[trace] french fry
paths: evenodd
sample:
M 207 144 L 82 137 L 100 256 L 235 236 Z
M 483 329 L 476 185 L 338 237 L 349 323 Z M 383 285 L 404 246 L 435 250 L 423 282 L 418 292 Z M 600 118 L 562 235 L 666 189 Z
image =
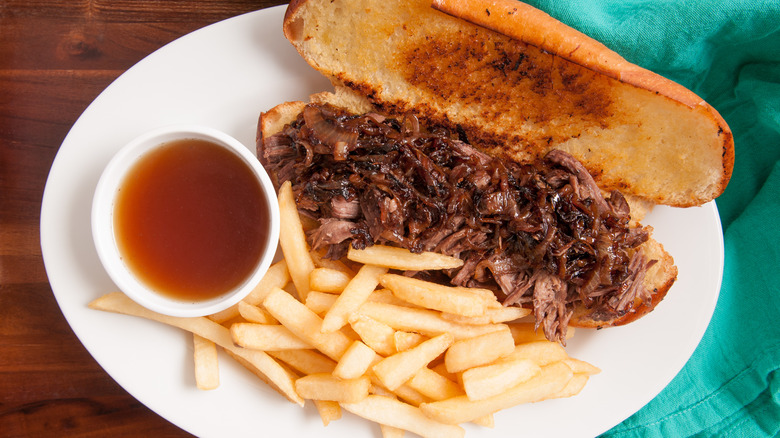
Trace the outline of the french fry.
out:
M 509 326 L 516 344 L 528 343 L 538 341 L 547 341 L 547 340 L 544 334 L 541 330 L 538 331 L 534 329 L 535 324 L 532 322 L 514 322 L 508 324 Z M 568 326 L 566 336 L 565 334 L 565 339 L 569 339 L 575 334 L 575 327 Z
M 495 426 L 495 421 L 494 416 L 493 414 L 489 414 L 475 419 L 471 421 L 473 423 L 480 426 L 488 428 L 494 428 Z
M 395 389 L 414 376 L 417 372 L 442 353 L 452 344 L 453 338 L 451 334 L 445 333 L 423 342 L 417 346 L 403 352 L 397 353 L 382 360 L 372 367 L 373 372 L 385 386 L 391 390 Z
M 471 287 L 453 286 L 457 289 L 463 290 L 469 293 L 476 294 L 480 296 L 489 303 L 489 307 L 496 308 L 504 306 L 498 300 L 498 299 L 493 291 L 489 289 L 475 287 Z
M 369 395 L 369 391 L 371 384 L 370 379 L 366 376 L 354 379 L 341 379 L 336 377 L 331 374 L 311 374 L 300 378 L 295 381 L 295 388 L 298 394 L 305 399 L 320 400 L 325 400 L 348 403 L 355 403 L 364 399 Z
M 562 362 L 569 366 L 575 374 L 582 374 L 590 376 L 600 373 L 601 371 L 599 368 L 593 365 L 588 362 L 582 360 L 569 357 L 570 358 L 563 359 Z
M 369 296 L 368 301 L 390 304 L 401 306 L 410 307 L 420 307 L 406 301 L 402 300 L 395 296 L 391 290 L 384 288 L 380 288 L 376 290 Z
M 513 360 L 523 358 L 532 360 L 540 366 L 544 366 L 549 364 L 567 359 L 568 355 L 563 347 L 559 344 L 545 340 L 520 344 L 515 346 L 513 351 L 501 359 L 504 360 Z
M 506 329 L 489 333 L 455 342 L 447 351 L 444 357 L 444 361 L 447 371 L 451 373 L 456 373 L 474 367 L 489 363 L 501 357 L 512 353 L 515 348 L 511 334 L 508 328 Z
M 309 248 L 298 212 L 290 182 L 286 181 L 279 190 L 278 199 L 280 211 L 280 245 L 289 270 L 290 276 L 295 286 L 301 301 L 305 301 L 307 295 L 310 289 L 309 284 L 310 273 L 316 268 L 309 252 Z
M 395 331 L 393 335 L 394 339 L 394 343 L 396 352 L 401 352 L 409 349 L 418 345 L 422 342 L 428 339 L 428 338 L 424 336 L 417 333 L 403 331 Z
M 319 292 L 321 291 L 311 290 L 307 296 L 305 301 L 305 305 L 314 312 L 319 315 L 324 315 L 332 306 L 338 297 L 338 294 Z
M 342 416 L 342 411 L 340 406 L 338 402 L 327 400 L 313 400 L 313 401 L 322 421 L 324 426 L 326 426 L 331 422 L 340 419 Z
M 359 335 L 363 342 L 370 347 L 377 353 L 382 356 L 389 356 L 397 352 L 395 348 L 395 340 L 394 336 L 395 330 L 391 327 L 366 315 L 358 314 L 354 314 L 350 319 L 349 323 L 353 330 Z
M 336 362 L 316 350 L 308 349 L 302 350 L 287 350 L 271 351 L 267 353 L 288 365 L 293 369 L 303 374 L 332 373 L 336 366 Z
M 114 292 L 105 295 L 91 302 L 89 308 L 140 317 L 177 327 L 198 335 L 215 343 L 234 356 L 240 358 L 255 369 L 264 381 L 271 382 L 273 387 L 291 401 L 302 406 L 304 402 L 294 389 L 294 377 L 283 367 L 272 358 L 262 351 L 245 349 L 234 345 L 228 329 L 205 317 L 186 318 L 164 315 L 151 311 L 136 303 L 121 292 Z
M 585 374 L 574 374 L 572 378 L 565 387 L 558 392 L 550 396 L 550 398 L 566 398 L 571 397 L 580 393 L 586 384 L 589 379 L 589 376 Z
M 293 334 L 289 329 L 282 325 L 273 325 L 250 323 L 235 323 L 230 326 L 231 335 L 235 344 L 242 347 L 252 349 L 267 351 L 304 349 L 313 347 L 309 344 Z
M 322 331 L 326 333 L 336 331 L 346 324 L 351 313 L 360 307 L 368 298 L 379 283 L 380 277 L 387 272 L 387 268 L 370 265 L 364 265 L 350 281 L 327 312 L 323 318 Z
M 351 279 L 353 277 L 346 273 L 337 269 L 325 268 L 320 267 L 313 270 L 310 275 L 310 289 L 325 292 L 335 293 L 343 291 Z
M 534 377 L 492 397 L 475 401 L 470 400 L 465 395 L 444 400 L 421 404 L 420 409 L 425 415 L 437 421 L 447 424 L 458 424 L 471 421 L 479 418 L 519 404 L 535 402 L 548 398 L 562 390 L 573 376 L 570 368 L 565 364 L 558 362 L 542 368 L 541 372 Z
M 378 357 L 374 351 L 361 341 L 355 341 L 345 352 L 337 364 L 332 374 L 338 378 L 347 379 L 353 379 L 364 375 L 369 368 Z
M 465 394 L 458 384 L 444 376 L 429 368 L 425 367 L 416 372 L 411 379 L 406 382 L 408 386 L 433 400 L 442 400 Z
M 461 426 L 443 424 L 432 419 L 422 413 L 420 409 L 392 398 L 376 395 L 370 395 L 360 403 L 342 403 L 341 407 L 354 414 L 372 421 L 412 432 L 426 438 L 463 438 L 466 432 Z
M 193 340 L 195 379 L 197 388 L 203 390 L 209 390 L 216 389 L 219 385 L 219 370 L 217 349 L 215 343 L 196 334 L 192 335 Z
M 505 330 L 505 326 L 500 324 L 480 325 L 457 324 L 441 318 L 440 312 L 426 309 L 420 309 L 375 302 L 367 301 L 357 310 L 358 314 L 364 315 L 386 324 L 396 330 L 401 330 L 415 332 L 428 336 L 436 336 L 443 333 L 451 333 L 456 340 L 469 338 L 494 331 Z
M 284 288 L 290 280 L 290 277 L 286 262 L 282 260 L 271 265 L 266 273 L 258 284 L 242 301 L 248 304 L 255 305 L 260 304 L 267 294 L 274 288 Z M 238 304 L 222 311 L 209 316 L 210 319 L 218 323 L 223 323 L 240 315 Z
M 481 295 L 470 292 L 466 289 L 446 286 L 427 281 L 395 274 L 385 274 L 380 280 L 381 284 L 392 291 L 398 298 L 425 308 L 466 316 L 479 316 L 484 314 L 488 307 L 489 301 L 485 300 Z
M 247 322 L 261 324 L 278 324 L 278 321 L 269 314 L 266 310 L 254 305 L 248 303 L 244 301 L 238 302 L 238 309 L 240 316 L 246 320 Z
M 339 331 L 327 333 L 322 333 L 322 319 L 300 302 L 288 293 L 280 289 L 275 289 L 264 300 L 263 305 L 269 312 L 295 335 L 316 348 L 327 356 L 337 362 L 353 341 L 343 333 Z
M 413 253 L 408 250 L 403 248 L 380 245 L 374 245 L 361 250 L 350 247 L 347 257 L 350 260 L 361 263 L 387 267 L 387 268 L 401 270 L 428 270 L 451 269 L 460 267 L 464 264 L 461 259 L 431 252 Z
M 471 324 L 478 325 L 511 322 L 529 315 L 531 310 L 514 306 L 510 307 L 505 307 L 488 307 L 483 314 L 475 316 L 466 316 L 450 313 L 442 312 L 442 319 L 462 324 Z
M 540 367 L 532 361 L 527 359 L 516 359 L 518 360 L 505 361 L 468 369 L 462 373 L 462 384 L 466 394 L 470 400 L 482 400 L 499 394 L 509 387 L 514 386 L 533 377 L 541 371 Z
M 395 427 L 379 423 L 382 438 L 403 438 L 405 431 L 402 429 Z

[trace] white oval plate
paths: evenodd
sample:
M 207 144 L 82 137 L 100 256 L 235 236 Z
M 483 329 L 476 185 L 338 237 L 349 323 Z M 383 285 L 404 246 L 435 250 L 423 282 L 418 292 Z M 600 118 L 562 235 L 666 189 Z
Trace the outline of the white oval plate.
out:
M 350 414 L 324 428 L 311 402 L 303 410 L 287 401 L 225 355 L 221 356 L 221 387 L 212 391 L 198 391 L 194 384 L 190 336 L 178 330 L 137 318 L 89 310 L 86 304 L 116 287 L 101 266 L 90 233 L 90 203 L 101 171 L 121 145 L 145 131 L 168 124 L 191 123 L 211 126 L 233 135 L 253 151 L 258 114 L 286 100 L 305 100 L 311 93 L 332 89 L 328 81 L 310 68 L 284 38 L 281 29 L 283 6 L 237 16 L 186 35 L 148 56 L 112 83 L 84 112 L 65 139 L 52 166 L 44 194 L 41 217 L 41 246 L 50 284 L 63 313 L 77 336 L 102 367 L 134 397 L 177 426 L 201 437 L 246 436 L 379 436 L 378 427 Z M 622 421 L 655 397 L 686 363 L 705 331 L 717 301 L 723 266 L 722 231 L 714 202 L 701 207 L 689 209 L 657 208 L 646 220 L 675 259 L 681 274 L 667 297 L 650 315 L 628 326 L 597 331 L 579 330 L 567 349 L 571 355 L 599 366 L 604 372 L 591 378 L 583 392 L 576 397 L 516 407 L 495 415 L 495 430 L 466 425 L 468 437 L 533 436 L 596 436 Z

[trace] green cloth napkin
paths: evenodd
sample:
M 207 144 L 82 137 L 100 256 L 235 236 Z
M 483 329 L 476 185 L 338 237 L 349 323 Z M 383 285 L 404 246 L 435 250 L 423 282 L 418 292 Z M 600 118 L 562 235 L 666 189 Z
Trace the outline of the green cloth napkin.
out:
M 691 89 L 713 105 L 731 126 L 735 138 L 736 161 L 732 179 L 726 191 L 717 201 L 725 237 L 725 269 L 718 304 L 708 329 L 695 352 L 684 368 L 660 394 L 637 413 L 605 434 L 609 437 L 754 436 L 776 436 L 780 431 L 780 244 L 780 0 L 526 0 L 565 23 L 602 42 L 628 60 L 665 76 Z

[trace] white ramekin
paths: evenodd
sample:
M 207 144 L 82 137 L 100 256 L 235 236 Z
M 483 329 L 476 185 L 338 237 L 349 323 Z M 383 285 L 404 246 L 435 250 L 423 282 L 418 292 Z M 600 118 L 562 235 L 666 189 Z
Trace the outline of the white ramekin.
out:
M 212 128 L 195 125 L 176 125 L 157 129 L 139 136 L 121 148 L 108 164 L 101 175 L 94 195 L 91 216 L 92 234 L 99 258 L 110 277 L 121 291 L 138 303 L 151 310 L 171 316 L 192 317 L 209 315 L 225 309 L 237 303 L 249 294 L 269 268 L 276 253 L 279 234 L 279 216 L 278 203 L 274 187 L 264 168 L 242 143 L 227 134 Z M 127 173 L 141 156 L 166 143 L 181 139 L 195 139 L 206 140 L 230 150 L 242 159 L 257 177 L 268 203 L 268 240 L 261 258 L 248 278 L 237 287 L 213 299 L 193 302 L 176 300 L 160 294 L 143 284 L 123 262 L 115 237 L 113 216 L 116 194 Z

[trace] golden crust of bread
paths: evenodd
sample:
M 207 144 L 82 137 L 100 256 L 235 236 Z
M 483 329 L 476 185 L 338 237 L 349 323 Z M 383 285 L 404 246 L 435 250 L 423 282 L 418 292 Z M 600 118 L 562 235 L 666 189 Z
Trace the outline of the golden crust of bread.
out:
M 662 245 L 654 239 L 650 239 L 639 247 L 639 251 L 644 255 L 647 260 L 658 260 L 655 264 L 648 269 L 643 284 L 646 289 L 652 292 L 651 305 L 647 305 L 638 299 L 634 303 L 633 309 L 621 316 L 610 315 L 602 315 L 597 311 L 580 306 L 575 308 L 569 324 L 575 327 L 596 328 L 625 325 L 638 319 L 650 312 L 662 301 L 677 278 L 678 270 L 671 255 L 665 251 Z
M 617 190 L 655 203 L 676 206 L 699 205 L 717 197 L 726 187 L 733 165 L 733 142 L 730 130 L 718 113 L 689 90 L 628 62 L 599 43 L 527 5 L 507 0 L 436 0 L 435 5 L 448 13 L 433 9 L 428 0 L 333 0 L 300 0 L 291 2 L 284 20 L 284 33 L 304 59 L 323 74 L 364 96 L 381 111 L 396 115 L 412 110 L 426 123 L 444 125 L 464 132 L 473 144 L 491 153 L 521 161 L 531 160 L 554 148 L 563 149 L 581 160 L 604 190 Z

